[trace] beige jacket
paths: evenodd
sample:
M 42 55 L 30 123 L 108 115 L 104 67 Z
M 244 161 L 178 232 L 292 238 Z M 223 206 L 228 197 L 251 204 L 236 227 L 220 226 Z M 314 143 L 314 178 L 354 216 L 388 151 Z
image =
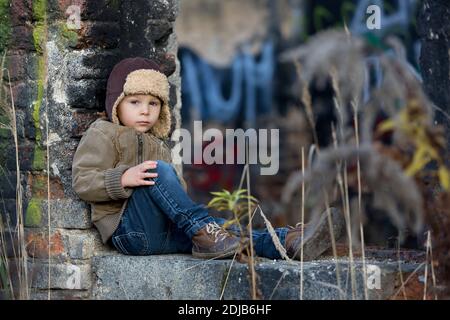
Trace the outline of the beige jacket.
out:
M 106 119 L 102 118 L 96 120 L 83 135 L 74 156 L 72 167 L 72 180 L 73 188 L 80 198 L 91 204 L 91 219 L 101 235 L 103 243 L 107 242 L 118 226 L 122 214 L 133 191 L 133 188 L 122 188 L 121 183 L 121 177 L 124 171 L 147 160 L 162 160 L 171 163 L 171 152 L 166 143 L 150 133 L 141 133 L 132 128 L 112 123 Z M 185 190 L 186 184 L 181 174 L 177 172 Z

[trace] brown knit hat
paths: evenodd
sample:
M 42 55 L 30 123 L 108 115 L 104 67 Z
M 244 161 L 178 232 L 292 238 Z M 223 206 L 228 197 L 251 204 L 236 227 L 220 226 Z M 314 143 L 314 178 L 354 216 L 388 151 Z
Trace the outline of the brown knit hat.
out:
M 169 83 L 167 78 L 160 70 L 159 66 L 154 62 L 145 58 L 135 57 L 137 58 L 126 58 L 115 65 L 108 79 L 107 85 L 105 107 L 109 120 L 114 123 L 120 124 L 117 114 L 117 107 L 125 96 L 136 94 L 150 94 L 157 97 L 162 100 L 162 105 L 158 121 L 150 130 L 154 135 L 160 138 L 167 138 L 171 127 L 171 116 L 169 106 Z

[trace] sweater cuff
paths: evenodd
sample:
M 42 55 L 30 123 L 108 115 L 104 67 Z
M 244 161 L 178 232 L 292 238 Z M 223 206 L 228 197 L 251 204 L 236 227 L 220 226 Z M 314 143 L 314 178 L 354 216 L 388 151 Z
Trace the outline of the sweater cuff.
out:
M 124 188 L 121 184 L 121 180 L 122 174 L 131 166 L 123 165 L 119 165 L 118 167 L 105 170 L 105 184 L 106 190 L 108 194 L 113 200 L 124 199 L 130 197 L 132 193 L 133 189 L 131 188 Z

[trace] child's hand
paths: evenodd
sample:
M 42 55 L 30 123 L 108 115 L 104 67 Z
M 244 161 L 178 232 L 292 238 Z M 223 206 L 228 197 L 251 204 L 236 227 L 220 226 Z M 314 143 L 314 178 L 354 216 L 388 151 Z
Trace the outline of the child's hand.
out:
M 150 173 L 146 171 L 150 169 L 155 169 L 157 165 L 157 161 L 146 161 L 136 166 L 132 167 L 128 169 L 122 174 L 121 181 L 122 187 L 135 187 L 145 185 L 153 185 L 156 183 L 153 181 L 147 180 L 145 179 L 157 177 L 158 173 Z

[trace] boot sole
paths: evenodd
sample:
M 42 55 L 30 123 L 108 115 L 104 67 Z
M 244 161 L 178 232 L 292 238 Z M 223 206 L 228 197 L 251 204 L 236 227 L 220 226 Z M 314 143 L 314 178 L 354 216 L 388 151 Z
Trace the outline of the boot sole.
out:
M 310 261 L 315 259 L 331 247 L 331 243 L 330 232 L 328 224 L 328 213 L 325 211 L 320 218 L 316 228 L 307 230 L 305 232 L 303 250 L 303 261 Z M 338 240 L 342 234 L 344 229 L 344 219 L 340 210 L 336 208 L 330 208 L 330 213 L 333 225 L 333 233 L 335 240 Z M 299 260 L 301 259 L 301 251 L 299 247 L 293 258 Z
M 197 252 L 192 251 L 192 256 L 196 258 L 209 259 L 217 258 L 218 259 L 223 259 L 228 258 L 234 255 L 241 244 L 238 242 L 233 246 L 228 249 L 228 250 L 220 252 L 209 253 L 205 253 Z

